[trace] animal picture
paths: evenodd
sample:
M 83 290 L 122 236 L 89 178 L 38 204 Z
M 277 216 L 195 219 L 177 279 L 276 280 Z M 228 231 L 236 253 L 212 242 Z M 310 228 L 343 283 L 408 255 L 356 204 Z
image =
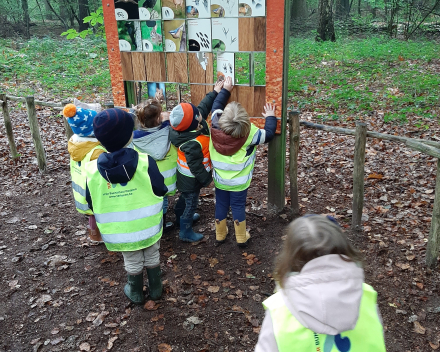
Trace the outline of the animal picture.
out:
M 162 18 L 167 20 L 168 19 L 184 19 L 186 14 L 185 0 L 162 0 Z
M 213 51 L 239 51 L 238 38 L 238 17 L 234 18 L 220 18 L 212 19 L 212 47 Z
M 252 16 L 252 9 L 249 5 L 242 3 L 240 3 L 239 6 L 239 16 L 249 17 Z
M 235 63 L 235 57 L 234 53 L 219 53 L 217 56 L 217 61 L 216 65 L 217 69 L 217 79 L 221 77 L 225 78 L 226 77 L 231 77 L 234 82 L 235 76 L 235 69 L 234 71 Z
M 139 19 L 139 8 L 138 1 L 136 0 L 114 0 L 115 6 L 115 12 L 116 20 L 128 20 Z
M 211 7 L 211 13 L 212 17 L 237 17 L 238 15 L 238 1 L 236 0 L 212 0 Z
M 161 17 L 161 0 L 138 0 L 139 10 L 139 19 L 144 20 L 153 20 L 160 19 Z
M 161 21 L 146 21 L 141 23 L 141 31 L 142 35 L 143 51 L 163 51 L 163 40 L 162 25 Z
M 137 49 L 136 33 L 135 22 L 131 21 L 118 21 L 117 23 L 120 51 L 136 51 Z
M 265 6 L 266 8 L 265 0 L 240 0 L 242 1 L 239 5 L 239 16 L 254 17 L 261 16 L 265 16 Z
M 173 52 L 174 51 L 186 51 L 186 37 L 185 20 L 172 20 L 170 21 L 164 21 L 165 46 L 165 51 Z
M 218 5 L 211 5 L 211 16 L 214 18 L 218 18 L 225 17 L 225 11 L 223 7 Z

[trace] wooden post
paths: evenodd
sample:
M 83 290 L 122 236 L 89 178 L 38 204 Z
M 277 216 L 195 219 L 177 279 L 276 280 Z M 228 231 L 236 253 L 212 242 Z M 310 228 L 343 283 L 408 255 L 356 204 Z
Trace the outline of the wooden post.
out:
M 290 183 L 290 187 L 291 207 L 292 215 L 299 215 L 299 211 L 298 186 L 297 173 L 298 175 L 298 160 L 299 148 L 300 132 L 299 111 L 291 111 L 289 114 L 289 123 L 290 145 L 289 169 Z
M 267 15 L 267 40 L 266 57 L 268 61 L 279 59 L 279 53 L 282 52 L 282 86 L 280 87 L 278 83 L 280 79 L 278 70 L 273 62 L 271 69 L 266 71 L 266 80 L 267 78 L 266 91 L 267 97 L 271 99 L 267 102 L 282 104 L 276 109 L 281 108 L 281 134 L 275 136 L 273 140 L 269 143 L 268 162 L 268 212 L 273 213 L 282 211 L 285 205 L 285 176 L 286 154 L 286 136 L 287 114 L 287 93 L 289 61 L 290 16 L 291 0 L 277 1 L 271 0 L 271 11 Z M 280 18 L 276 19 L 274 17 L 280 12 L 284 12 L 284 22 L 280 24 Z M 279 28 L 271 28 L 272 24 L 279 26 L 283 29 L 283 37 L 280 36 Z M 274 24 L 276 20 L 279 24 Z M 284 10 L 282 4 L 279 3 L 284 3 Z
M 437 262 L 437 258 L 439 254 L 440 242 L 440 158 L 437 161 L 437 168 L 436 183 L 434 205 L 432 217 L 431 222 L 431 226 L 427 245 L 426 256 L 426 264 L 428 267 L 432 267 L 436 266 Z
M 44 148 L 42 144 L 39 128 L 35 107 L 34 101 L 34 97 L 30 96 L 26 97 L 27 111 L 30 128 L 36 151 L 36 155 L 39 169 L 42 173 L 46 172 L 46 157 Z
M 19 156 L 17 152 L 16 146 L 13 134 L 12 126 L 10 118 L 9 113 L 6 94 L 0 94 L 0 103 L 2 107 L 4 121 L 10 149 L 11 155 L 13 159 L 18 158 Z
M 356 125 L 356 133 L 355 142 L 354 159 L 353 182 L 353 196 L 352 219 L 352 223 L 351 228 L 358 231 L 361 230 L 362 214 L 364 199 L 364 174 L 365 156 L 366 142 L 367 124 L 358 122 Z
M 65 132 L 66 136 L 68 142 L 73 135 L 74 134 L 68 122 L 66 117 L 62 116 L 65 129 Z

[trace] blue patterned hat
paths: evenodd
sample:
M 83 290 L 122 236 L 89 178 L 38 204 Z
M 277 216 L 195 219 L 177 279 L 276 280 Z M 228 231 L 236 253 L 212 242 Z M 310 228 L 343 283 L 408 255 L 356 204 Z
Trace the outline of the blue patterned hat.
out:
M 77 107 L 73 104 L 69 104 L 64 107 L 63 111 L 63 115 L 66 117 L 68 122 L 74 133 L 81 137 L 94 137 L 93 124 L 93 120 L 97 113 L 96 111 L 79 107 Z

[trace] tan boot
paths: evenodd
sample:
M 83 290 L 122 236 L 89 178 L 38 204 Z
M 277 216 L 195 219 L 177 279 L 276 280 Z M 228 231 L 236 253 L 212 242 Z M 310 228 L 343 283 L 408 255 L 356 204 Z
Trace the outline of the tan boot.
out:
M 93 242 L 103 243 L 103 239 L 102 238 L 99 230 L 97 226 L 95 229 L 91 229 L 90 227 L 88 228 L 89 232 L 89 239 Z
M 239 247 L 246 247 L 248 243 L 248 241 L 251 237 L 248 231 L 246 231 L 246 220 L 242 221 L 243 222 L 238 222 L 238 220 L 235 220 L 234 223 L 236 239 L 237 243 Z
M 221 244 L 225 242 L 226 237 L 228 233 L 227 223 L 226 222 L 226 218 L 221 221 L 220 222 L 217 218 L 215 222 L 216 232 L 216 240 L 217 244 Z

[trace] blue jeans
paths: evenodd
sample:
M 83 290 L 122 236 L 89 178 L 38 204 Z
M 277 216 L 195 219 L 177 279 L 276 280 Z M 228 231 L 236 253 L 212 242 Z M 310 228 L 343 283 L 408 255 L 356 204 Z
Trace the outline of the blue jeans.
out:
M 164 216 L 167 212 L 168 206 L 169 205 L 169 201 L 168 196 L 164 196 L 163 199 L 163 214 Z
M 246 204 L 247 193 L 247 189 L 239 192 L 227 191 L 215 188 L 216 200 L 215 215 L 215 219 L 221 221 L 226 218 L 230 207 L 231 207 L 234 221 L 237 220 L 240 222 L 246 220 L 245 208 Z
M 183 210 L 184 208 L 182 215 L 181 214 L 181 219 L 192 219 L 195 212 L 197 208 L 200 191 L 199 189 L 198 191 L 194 192 L 182 192 L 177 202 L 176 201 L 175 211 L 176 213 Z

